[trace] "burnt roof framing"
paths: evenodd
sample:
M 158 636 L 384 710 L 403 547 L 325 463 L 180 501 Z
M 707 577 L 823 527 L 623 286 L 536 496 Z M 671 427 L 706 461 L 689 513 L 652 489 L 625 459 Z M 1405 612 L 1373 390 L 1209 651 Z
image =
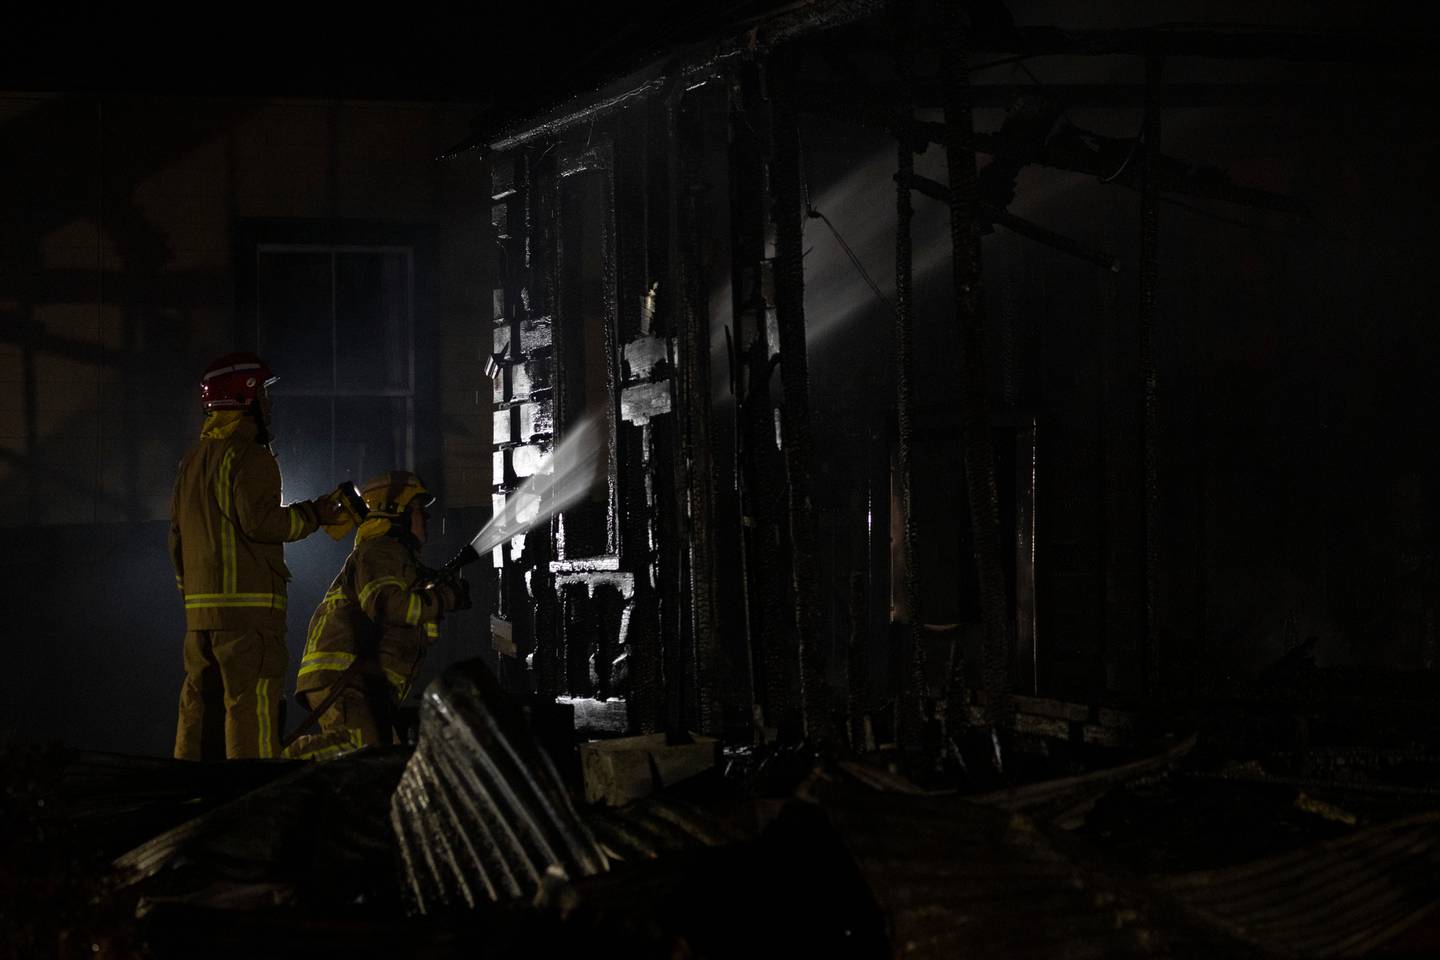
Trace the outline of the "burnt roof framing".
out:
M 475 148 L 504 152 L 612 115 L 637 102 L 703 84 L 722 75 L 732 62 L 768 55 L 781 47 L 805 43 L 834 52 L 889 54 L 888 29 L 874 30 L 887 25 L 887 4 L 878 0 L 832 0 L 795 4 L 747 22 L 717 25 L 714 39 L 675 48 L 634 70 L 556 105 L 508 122 L 490 115 L 476 118 L 476 134 L 446 153 L 446 157 Z M 1045 26 L 1012 26 L 974 30 L 967 38 L 968 54 L 992 53 L 998 58 L 977 63 L 974 70 L 1045 56 L 1129 56 L 1153 58 L 1265 59 L 1313 63 L 1343 63 L 1374 66 L 1424 62 L 1440 52 L 1440 33 L 1396 30 L 1362 33 L 1281 28 L 1236 29 L 1204 24 L 1163 24 L 1149 27 L 1108 30 L 1068 30 Z M 1327 84 L 1200 84 L 1166 85 L 1165 107 L 1291 103 L 1296 98 L 1329 98 L 1338 88 Z M 1069 106 L 1140 108 L 1144 103 L 1144 83 L 1046 85 L 1045 92 Z M 1023 89 L 1011 84 L 972 84 L 972 107 L 1004 107 Z M 940 102 L 940 81 L 919 71 L 912 89 L 917 107 Z M 937 51 L 922 40 L 913 50 L 916 64 L 934 62 Z M 1386 91 L 1403 96 L 1425 96 L 1402 85 Z M 802 91 L 801 113 L 808 110 Z

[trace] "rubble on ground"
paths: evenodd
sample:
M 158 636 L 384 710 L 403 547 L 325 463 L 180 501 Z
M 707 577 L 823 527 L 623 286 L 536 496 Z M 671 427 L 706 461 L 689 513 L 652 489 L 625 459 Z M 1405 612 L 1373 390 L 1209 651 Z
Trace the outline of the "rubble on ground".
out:
M 7 942 L 57 946 L 57 956 L 307 956 L 339 950 L 362 956 L 534 956 L 574 949 L 652 956 L 1055 956 L 1419 956 L 1440 946 L 1440 747 L 1421 701 L 1237 700 L 1203 716 L 1178 703 L 1164 716 L 1025 697 L 1014 728 L 997 732 L 1007 783 L 982 791 L 964 776 L 965 756 L 939 766 L 883 748 L 862 756 L 803 744 L 746 746 L 718 756 L 715 742 L 668 743 L 662 736 L 556 748 L 537 737 L 528 711 L 505 697 L 481 664 L 455 666 L 425 692 L 418 745 L 360 752 L 324 763 L 261 762 L 212 765 L 55 751 L 7 756 L 7 900 L 31 912 L 6 911 Z M 1358 709 L 1390 717 L 1388 742 L 1343 720 Z M 1406 709 L 1420 717 L 1398 739 Z

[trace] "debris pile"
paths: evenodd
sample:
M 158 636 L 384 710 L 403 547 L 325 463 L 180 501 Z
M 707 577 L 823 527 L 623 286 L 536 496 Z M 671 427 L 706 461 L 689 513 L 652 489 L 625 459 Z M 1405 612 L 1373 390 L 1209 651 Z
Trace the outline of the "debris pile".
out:
M 452 955 L 456 949 L 500 957 L 592 950 L 661 956 L 801 955 L 950 957 L 1153 956 L 1194 957 L 1424 955 L 1440 944 L 1440 805 L 1427 742 L 1384 746 L 1304 705 L 1312 727 L 1299 741 L 1273 702 L 1235 703 L 1212 728 L 1178 738 L 1095 742 L 1081 717 L 1101 715 L 1087 706 L 1031 698 L 1000 737 L 1012 770 L 1038 771 L 1049 761 L 1060 775 L 978 792 L 961 777 L 911 779 L 910 770 L 935 770 L 891 749 L 840 757 L 801 743 L 729 750 L 721 764 L 717 743 L 682 735 L 554 744 L 538 735 L 534 710 L 508 698 L 482 664 L 456 665 L 426 690 L 416 746 L 363 751 L 323 763 L 190 764 L 148 759 L 59 753 L 27 766 L 11 758 L 7 811 L 21 827 L 7 849 L 10 902 L 36 904 L 41 889 L 65 894 L 43 871 L 21 879 L 16 870 L 66 841 L 90 912 L 64 921 L 6 922 L 30 944 L 87 939 L 100 956 L 309 956 L 339 949 L 353 956 Z M 1173 729 L 1176 718 L 1133 714 L 1127 731 Z M 1065 719 L 1044 730 L 1033 717 Z

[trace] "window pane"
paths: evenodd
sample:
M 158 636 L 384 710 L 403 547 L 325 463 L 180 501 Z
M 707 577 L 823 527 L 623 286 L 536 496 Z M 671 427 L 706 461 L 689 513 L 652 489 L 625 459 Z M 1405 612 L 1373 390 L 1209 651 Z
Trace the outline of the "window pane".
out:
M 257 310 L 259 351 L 280 378 L 277 389 L 280 394 L 298 389 L 328 389 L 331 384 L 331 254 L 263 251 L 258 256 Z
M 361 483 L 368 478 L 386 470 L 408 468 L 406 401 L 402 398 L 358 397 L 344 397 L 336 399 L 336 408 L 337 482 L 347 477 Z M 425 477 L 427 483 L 436 483 L 438 478 Z
M 339 385 L 346 391 L 382 391 L 408 390 L 410 385 L 409 280 L 409 258 L 402 253 L 365 253 L 345 252 L 336 255 L 336 353 Z
M 331 402 L 328 397 L 308 395 L 286 396 L 282 394 L 274 398 L 272 410 L 272 449 L 279 460 L 282 476 L 282 498 L 284 502 L 313 498 L 333 488 L 340 478 L 334 477 L 330 468 L 331 448 Z

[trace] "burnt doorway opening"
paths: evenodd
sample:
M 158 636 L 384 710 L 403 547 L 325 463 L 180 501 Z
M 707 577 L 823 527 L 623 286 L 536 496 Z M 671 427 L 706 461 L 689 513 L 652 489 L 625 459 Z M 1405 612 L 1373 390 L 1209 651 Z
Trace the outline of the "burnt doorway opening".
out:
M 918 611 L 909 610 L 905 597 L 905 530 L 898 467 L 897 435 L 892 423 L 890 442 L 888 533 L 889 552 L 888 577 L 871 588 L 883 588 L 890 615 L 892 646 L 887 665 L 891 695 L 898 698 L 901 681 L 910 671 L 909 631 L 899 627 L 913 622 L 926 648 L 927 697 L 941 698 L 954 677 L 952 657 L 962 659 L 966 687 L 981 689 L 981 611 L 964 464 L 961 455 L 961 419 L 955 410 L 937 408 L 916 412 L 917 435 L 912 444 L 914 510 L 930 520 L 921 531 L 916 560 L 919 572 Z M 991 434 L 1002 536 L 1002 555 L 1012 656 L 1009 673 L 1010 690 L 1027 695 L 1040 694 L 1040 647 L 1037 626 L 1037 484 L 1041 464 L 1037 419 L 1026 412 L 993 415 Z M 872 592 L 872 604 L 881 600 Z

